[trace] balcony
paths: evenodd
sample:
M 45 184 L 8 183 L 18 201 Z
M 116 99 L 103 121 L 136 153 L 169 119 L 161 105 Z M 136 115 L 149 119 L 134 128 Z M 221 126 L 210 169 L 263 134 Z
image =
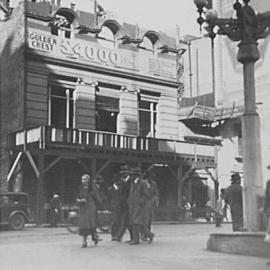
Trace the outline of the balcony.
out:
M 212 166 L 208 167 L 215 167 L 216 142 L 193 142 L 179 141 L 123 135 L 114 133 L 75 129 L 66 129 L 56 128 L 49 126 L 40 126 L 35 128 L 27 129 L 9 134 L 8 139 L 10 150 L 36 149 L 43 150 L 55 150 L 88 152 L 103 154 L 108 154 L 122 156 L 131 156 L 142 159 L 154 159 L 161 162 L 168 160 L 179 162 L 180 159 L 184 159 L 188 162 L 206 163 Z

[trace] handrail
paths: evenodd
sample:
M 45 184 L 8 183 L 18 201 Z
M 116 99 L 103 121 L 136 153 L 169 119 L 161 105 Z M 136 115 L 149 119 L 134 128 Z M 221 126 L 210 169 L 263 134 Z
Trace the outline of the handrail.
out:
M 196 160 L 198 156 L 215 156 L 215 146 L 209 144 L 197 142 L 190 142 L 177 140 L 173 140 L 160 138 L 142 137 L 130 135 L 98 131 L 78 129 L 57 128 L 50 126 L 40 126 L 27 129 L 10 134 L 10 138 L 9 140 L 13 146 L 25 145 L 37 142 L 40 148 L 44 148 L 48 144 L 58 144 L 69 146 L 92 147 L 102 147 L 105 149 L 119 149 L 130 150 L 145 151 L 151 153 L 160 153 L 183 154 L 194 155 Z

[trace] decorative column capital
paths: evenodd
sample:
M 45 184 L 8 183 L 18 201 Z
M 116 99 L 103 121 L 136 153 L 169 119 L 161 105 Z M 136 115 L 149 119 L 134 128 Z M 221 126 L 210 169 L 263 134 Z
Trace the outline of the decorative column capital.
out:
M 248 63 L 255 63 L 260 58 L 260 54 L 258 48 L 258 43 L 255 41 L 241 41 L 238 46 L 239 48 L 237 59 L 239 62 L 243 64 Z

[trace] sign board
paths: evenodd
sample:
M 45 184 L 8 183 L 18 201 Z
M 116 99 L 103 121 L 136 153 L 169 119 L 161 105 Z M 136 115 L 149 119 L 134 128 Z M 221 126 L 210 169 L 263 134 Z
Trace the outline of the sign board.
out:
M 29 48 L 47 53 L 57 58 L 63 58 L 68 59 L 71 61 L 80 61 L 83 63 L 87 63 L 90 65 L 99 66 L 123 71 L 127 72 L 140 74 L 146 76 L 157 77 L 176 81 L 176 60 L 172 59 L 166 59 L 153 55 L 153 57 L 145 54 L 143 50 L 138 52 L 134 52 L 126 50 L 106 48 L 99 45 L 98 42 L 88 41 L 77 39 L 70 39 L 48 34 L 47 32 L 30 28 L 28 31 L 28 46 Z

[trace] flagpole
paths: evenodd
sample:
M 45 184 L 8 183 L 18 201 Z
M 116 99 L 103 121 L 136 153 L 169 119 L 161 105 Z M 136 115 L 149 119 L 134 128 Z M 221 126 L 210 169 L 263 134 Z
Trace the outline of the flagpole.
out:
M 178 50 L 176 57 L 176 69 L 177 67 L 176 75 L 176 79 L 179 86 L 180 79 L 179 76 L 179 63 L 181 55 L 180 54 L 180 46 L 181 48 L 180 41 L 180 29 L 177 23 L 176 25 L 177 39 L 176 43 L 176 47 Z M 177 92 L 178 98 L 178 102 L 181 100 L 179 100 L 180 98 L 180 92 L 178 88 L 178 94 Z
M 97 8 L 97 0 L 94 0 L 94 16 L 95 20 L 94 18 L 95 24 L 96 27 L 98 24 Z

